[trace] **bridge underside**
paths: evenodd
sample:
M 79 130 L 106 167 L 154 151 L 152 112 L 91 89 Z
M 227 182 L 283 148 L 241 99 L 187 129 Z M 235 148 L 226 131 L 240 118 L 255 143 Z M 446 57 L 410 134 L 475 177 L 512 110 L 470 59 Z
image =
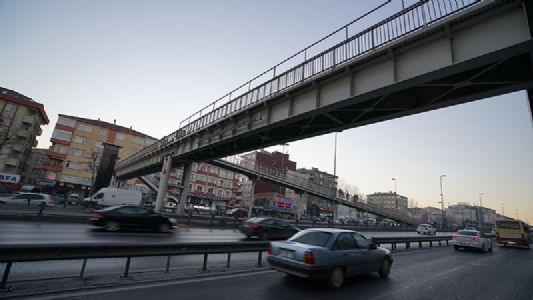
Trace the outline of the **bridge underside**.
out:
M 117 167 L 117 178 L 129 178 L 161 171 L 163 156 L 173 156 L 173 164 L 178 165 L 186 161 L 205 161 L 329 133 L 358 127 L 521 90 L 533 89 L 533 44 L 526 11 L 518 0 L 508 5 L 482 8 L 422 29 L 408 38 L 398 40 L 385 47 L 371 51 L 355 60 L 337 65 L 318 75 L 311 80 L 307 80 L 231 116 L 216 122 L 175 142 L 164 144 L 155 151 L 137 154 L 134 159 Z

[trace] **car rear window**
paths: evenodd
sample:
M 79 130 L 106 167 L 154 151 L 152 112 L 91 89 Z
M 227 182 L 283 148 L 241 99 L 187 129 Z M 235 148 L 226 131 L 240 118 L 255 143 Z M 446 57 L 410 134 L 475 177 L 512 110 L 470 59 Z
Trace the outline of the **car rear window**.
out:
M 498 228 L 505 229 L 520 229 L 520 224 L 519 222 L 511 221 L 497 221 L 496 224 Z
M 291 241 L 309 245 L 319 246 L 324 247 L 330 238 L 331 234 L 332 233 L 318 231 L 305 231 L 297 234 L 292 238 L 289 240 Z
M 464 230 L 456 232 L 461 235 L 474 236 L 478 236 L 478 232 L 474 231 L 465 231 Z

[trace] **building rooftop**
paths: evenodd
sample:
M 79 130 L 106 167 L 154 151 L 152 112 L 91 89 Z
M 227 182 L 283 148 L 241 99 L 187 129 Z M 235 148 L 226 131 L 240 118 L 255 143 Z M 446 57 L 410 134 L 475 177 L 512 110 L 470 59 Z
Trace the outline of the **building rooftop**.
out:
M 110 129 L 120 132 L 141 137 L 149 138 L 151 139 L 158 140 L 158 139 L 138 131 L 134 130 L 130 127 L 130 128 L 110 123 L 104 121 L 85 118 L 74 116 L 69 115 L 59 114 L 59 117 L 63 117 L 73 119 L 89 124 Z
M 44 105 L 24 95 L 12 90 L 6 88 L 0 87 L 0 99 L 14 103 L 34 108 L 40 113 L 44 121 L 44 125 L 49 123 L 49 119 L 44 109 Z

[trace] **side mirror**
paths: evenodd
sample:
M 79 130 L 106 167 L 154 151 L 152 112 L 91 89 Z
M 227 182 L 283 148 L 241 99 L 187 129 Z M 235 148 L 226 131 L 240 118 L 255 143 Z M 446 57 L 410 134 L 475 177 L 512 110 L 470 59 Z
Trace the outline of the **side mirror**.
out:
M 370 251 L 371 250 L 375 250 L 378 249 L 377 245 L 373 242 L 371 242 L 369 246 Z

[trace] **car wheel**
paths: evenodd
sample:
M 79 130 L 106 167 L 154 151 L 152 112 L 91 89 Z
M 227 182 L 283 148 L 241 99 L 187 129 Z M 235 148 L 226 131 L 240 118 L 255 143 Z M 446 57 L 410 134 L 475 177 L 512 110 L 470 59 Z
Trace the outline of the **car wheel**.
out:
M 170 232 L 172 227 L 171 226 L 170 224 L 166 223 L 160 223 L 158 227 L 158 231 L 162 233 L 166 233 Z
M 460 249 L 459 248 L 457 245 L 452 246 L 454 247 L 454 251 L 455 249 L 456 251 Z
M 488 248 L 488 252 L 493 252 L 493 249 L 492 244 L 490 248 Z
M 331 272 L 329 279 L 327 281 L 328 286 L 332 289 L 338 289 L 341 287 L 344 282 L 344 271 L 339 267 L 335 267 Z
M 390 272 L 391 264 L 389 259 L 387 258 L 386 258 L 383 263 L 381 268 L 378 272 L 381 278 L 387 278 Z
M 118 222 L 112 221 L 108 221 L 110 222 L 106 222 L 105 226 L 105 230 L 110 231 L 116 231 L 120 229 L 120 224 Z
M 261 240 L 265 241 L 269 240 L 269 236 L 268 232 L 263 232 L 260 237 L 261 239 Z
M 417 232 L 418 235 L 420 235 L 420 232 Z

